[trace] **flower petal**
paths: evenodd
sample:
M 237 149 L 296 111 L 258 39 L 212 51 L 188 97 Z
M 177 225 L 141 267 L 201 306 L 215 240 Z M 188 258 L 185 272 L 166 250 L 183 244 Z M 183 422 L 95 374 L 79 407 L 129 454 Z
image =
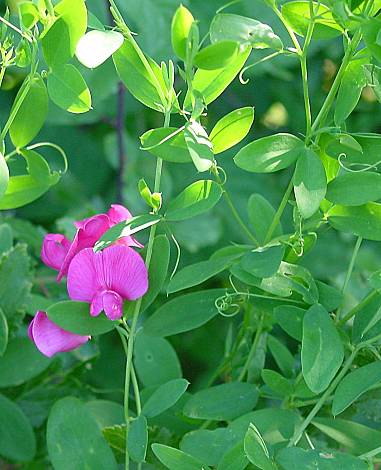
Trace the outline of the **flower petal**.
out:
M 102 255 L 102 263 L 97 262 L 97 274 L 102 283 L 106 288 L 119 294 L 123 299 L 134 300 L 144 295 L 148 288 L 148 273 L 143 259 L 138 253 L 128 246 L 122 245 L 112 245 L 96 255 Z
M 69 250 L 70 246 L 70 242 L 64 235 L 60 234 L 47 234 L 44 238 L 41 250 L 41 258 L 44 264 L 51 268 L 59 271 Z
M 35 344 L 42 354 L 50 357 L 59 352 L 66 352 L 74 349 L 87 342 L 90 338 L 90 336 L 81 336 L 64 330 L 54 323 L 48 318 L 46 313 L 42 311 L 38 311 L 35 316 L 30 325 L 31 333 L 31 337 Z
M 67 286 L 69 297 L 73 300 L 91 302 L 98 290 L 102 289 L 102 284 L 101 284 L 97 274 L 94 260 L 96 255 L 91 248 L 86 248 L 78 253 L 72 260 L 69 267 L 67 279 Z
M 93 246 L 99 239 L 110 227 L 110 222 L 108 216 L 105 214 L 99 214 L 84 220 L 82 225 L 77 231 L 69 250 L 62 265 L 57 277 L 57 281 L 61 280 L 63 276 L 67 274 L 71 262 L 77 253 L 86 248 L 94 247 Z
M 109 290 L 102 292 L 103 309 L 107 317 L 111 320 L 115 320 L 120 319 L 123 315 L 123 300 L 121 296 L 117 293 Z

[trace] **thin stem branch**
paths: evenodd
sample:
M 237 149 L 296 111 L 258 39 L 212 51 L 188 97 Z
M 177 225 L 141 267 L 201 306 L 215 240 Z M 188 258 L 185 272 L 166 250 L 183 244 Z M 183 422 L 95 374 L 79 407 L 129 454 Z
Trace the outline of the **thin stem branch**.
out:
M 25 33 L 17 27 L 1 16 L 0 17 L 0 22 L 4 23 L 5 25 L 9 27 L 15 31 L 20 35 L 31 43 L 34 41 L 29 37 L 29 35 Z
M 273 9 L 274 12 L 283 24 L 285 27 L 293 43 L 298 54 L 302 54 L 302 50 L 300 46 L 299 42 L 294 32 L 286 20 L 276 6 Z
M 123 83 L 119 81 L 118 85 L 117 104 L 117 114 L 115 126 L 115 130 L 117 135 L 118 163 L 117 186 L 116 190 L 117 194 L 117 201 L 123 205 L 124 199 L 123 193 L 124 181 L 125 167 L 126 161 L 125 142 L 124 138 L 125 112 L 125 93 L 126 89 Z
M 132 362 L 134 343 L 140 310 L 142 301 L 142 296 L 136 302 L 132 318 L 126 355 L 125 388 L 124 407 L 126 423 L 126 446 L 125 469 L 129 470 L 128 434 L 129 432 L 129 390 L 132 371 Z M 147 246 L 147 252 L 145 262 L 148 271 L 149 269 L 152 256 L 153 244 L 157 226 L 153 225 L 150 230 L 149 238 Z M 154 184 L 155 192 L 159 191 L 162 171 L 162 159 L 158 158 L 156 166 L 155 182 Z M 170 114 L 168 111 L 165 115 L 164 127 L 168 127 L 170 120 Z
M 340 372 L 329 386 L 313 408 L 308 415 L 301 424 L 296 430 L 293 437 L 289 442 L 288 447 L 295 446 L 299 441 L 303 435 L 304 432 L 307 428 L 316 415 L 324 405 L 329 397 L 333 392 L 342 379 L 345 375 L 351 366 L 356 355 L 358 351 L 358 348 L 356 348 L 347 359 L 342 368 Z
M 261 314 L 257 328 L 253 343 L 250 349 L 249 353 L 242 370 L 238 378 L 238 381 L 243 381 L 248 371 L 253 358 L 256 352 L 262 333 L 264 319 L 264 315 L 262 314 Z
M 375 297 L 379 295 L 378 291 L 377 290 L 373 290 L 358 304 L 351 310 L 340 320 L 339 320 L 337 324 L 338 326 L 342 326 L 354 316 L 361 310 L 371 302 Z
M 264 244 L 266 244 L 270 241 L 273 234 L 276 228 L 279 223 L 284 211 L 288 201 L 293 188 L 293 176 L 292 176 L 284 194 L 280 204 L 272 222 L 268 230 L 266 235 Z
M 356 241 L 348 268 L 346 275 L 341 292 L 344 295 L 347 289 L 350 279 L 352 275 L 355 264 L 356 259 L 363 239 L 360 235 Z M 339 321 L 342 309 L 342 304 L 338 309 L 336 313 L 336 321 Z

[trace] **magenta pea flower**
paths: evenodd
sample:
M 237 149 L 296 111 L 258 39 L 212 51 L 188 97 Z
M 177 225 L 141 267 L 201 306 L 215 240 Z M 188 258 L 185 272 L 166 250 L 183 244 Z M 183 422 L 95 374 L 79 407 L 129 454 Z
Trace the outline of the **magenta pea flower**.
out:
M 58 234 L 47 234 L 44 238 L 42 247 L 41 252 L 41 258 L 45 265 L 55 270 L 59 270 L 69 250 L 71 243 L 64 235 Z
M 41 254 L 42 261 L 48 266 L 59 271 L 57 281 L 61 280 L 63 276 L 67 275 L 69 265 L 76 254 L 83 249 L 93 247 L 106 231 L 113 226 L 123 221 L 131 219 L 132 215 L 124 206 L 114 203 L 106 214 L 98 214 L 80 221 L 76 221 L 74 224 L 77 230 L 72 242 L 67 239 L 62 234 L 48 234 L 44 239 Z M 117 242 L 119 244 L 124 244 L 128 246 L 143 247 L 140 243 L 130 236 L 120 238 Z
M 88 341 L 92 337 L 88 336 L 84 336 L 69 332 L 63 329 L 50 320 L 45 312 L 41 311 L 38 311 L 31 322 L 28 329 L 28 334 L 30 338 L 35 344 L 41 353 L 48 357 L 51 357 L 57 353 L 62 352 L 66 352 L 75 349 Z
M 129 246 L 117 244 L 95 253 L 91 248 L 82 249 L 73 259 L 68 269 L 67 286 L 69 296 L 72 300 L 90 302 L 90 315 L 97 316 L 103 310 L 110 320 L 115 320 L 121 318 L 123 314 L 123 300 L 135 300 L 145 294 L 148 288 L 148 273 L 143 258 Z

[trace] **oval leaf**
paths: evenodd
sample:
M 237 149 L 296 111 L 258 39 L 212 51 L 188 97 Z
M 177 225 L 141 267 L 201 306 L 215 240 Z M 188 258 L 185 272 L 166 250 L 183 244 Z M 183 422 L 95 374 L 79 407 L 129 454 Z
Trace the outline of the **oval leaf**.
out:
M 165 445 L 159 444 L 152 444 L 152 450 L 156 456 L 164 466 L 170 470 L 179 470 L 181 467 L 181 470 L 208 470 L 208 468 L 199 461 L 192 456 L 182 451 Z
M 48 419 L 47 428 L 47 445 L 50 458 L 55 470 L 67 470 L 68 468 L 87 469 L 93 468 L 115 470 L 118 468 L 112 451 L 103 437 L 101 431 L 91 413 L 77 398 L 67 397 L 56 402 L 52 408 Z
M 47 81 L 49 96 L 56 105 L 65 110 L 72 113 L 84 113 L 90 110 L 91 106 L 91 95 L 86 83 L 81 74 L 72 64 L 66 64 L 55 68 L 53 72 L 48 77 L 48 83 Z
M 217 204 L 222 194 L 221 186 L 212 180 L 201 180 L 193 183 L 185 189 L 169 203 L 165 216 L 166 220 L 171 221 L 177 221 L 189 219 L 201 214 L 209 210 Z
M 340 204 L 348 206 L 353 206 L 362 205 L 372 201 L 376 201 L 381 198 L 381 174 L 373 172 L 367 171 L 366 172 L 346 173 L 337 177 L 328 184 L 326 198 L 331 202 L 335 204 Z
M 323 164 L 317 154 L 313 151 L 309 149 L 305 149 L 300 156 L 297 162 L 293 183 L 296 201 L 300 213 L 303 218 L 309 218 L 318 210 L 321 202 L 324 198 L 326 193 L 327 183 L 325 171 Z
M 377 361 L 366 365 L 357 369 L 345 376 L 336 389 L 332 405 L 332 414 L 335 416 L 342 412 L 358 399 L 359 397 L 381 381 L 381 361 Z
M 184 136 L 184 131 L 178 132 L 178 129 L 173 127 L 165 128 L 163 127 L 150 130 L 144 133 L 140 138 L 144 150 L 148 151 L 154 155 L 166 161 L 177 163 L 187 163 L 192 161 Z
M 213 70 L 221 68 L 227 66 L 231 61 L 235 59 L 237 55 L 239 50 L 238 43 L 233 41 L 222 41 L 217 43 L 210 45 L 200 50 L 195 56 L 194 61 L 195 66 L 201 69 L 208 70 Z
M 180 398 L 186 390 L 189 384 L 187 380 L 181 378 L 172 380 L 159 386 L 143 406 L 142 413 L 149 418 L 155 417 L 174 405 Z
M 308 387 L 315 393 L 320 393 L 326 389 L 336 374 L 342 363 L 344 356 L 343 346 L 339 335 L 327 311 L 321 305 L 317 304 L 308 309 L 304 316 L 303 325 L 302 353 L 301 354 L 303 376 Z
M 204 324 L 219 313 L 215 305 L 216 299 L 226 293 L 225 289 L 212 289 L 188 294 L 171 300 L 160 307 L 144 324 L 144 331 L 147 335 L 163 337 L 168 336 L 195 329 Z
M 235 156 L 234 160 L 237 166 L 247 171 L 261 173 L 268 173 L 278 171 L 292 165 L 298 158 L 304 148 L 303 142 L 298 138 L 290 134 L 281 133 L 259 139 L 242 148 Z
M 106 316 L 102 315 L 93 318 L 90 314 L 89 304 L 83 302 L 63 301 L 52 305 L 47 310 L 47 314 L 50 320 L 65 330 L 81 335 L 96 335 L 108 332 L 114 328 L 116 323 L 109 320 Z
M 210 140 L 212 144 L 214 154 L 220 153 L 232 147 L 241 141 L 248 133 L 254 121 L 254 108 L 250 107 L 245 107 L 233 111 L 226 115 L 217 122 L 210 134 Z
M 175 53 L 180 59 L 185 60 L 186 56 L 186 49 L 187 39 L 192 25 L 194 21 L 194 19 L 190 11 L 184 6 L 180 5 L 177 9 L 173 17 L 171 27 L 171 40 L 173 49 Z
M 83 36 L 81 38 L 77 44 L 75 54 L 78 60 L 85 66 L 89 68 L 96 68 L 107 60 L 115 52 L 120 48 L 123 43 L 124 39 L 123 35 L 116 31 L 105 31 L 93 30 L 88 32 Z

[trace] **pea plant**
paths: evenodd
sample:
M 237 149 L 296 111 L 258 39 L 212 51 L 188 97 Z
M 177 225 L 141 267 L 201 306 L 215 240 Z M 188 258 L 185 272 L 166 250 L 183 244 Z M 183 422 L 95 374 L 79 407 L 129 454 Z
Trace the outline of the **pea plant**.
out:
M 303 469 L 362 470 L 378 468 L 381 457 L 381 431 L 360 413 L 361 407 L 370 413 L 381 384 L 381 269 L 366 279 L 367 292 L 360 302 L 351 302 L 350 283 L 357 257 L 364 241 L 381 242 L 380 134 L 351 132 L 348 120 L 366 88 L 381 102 L 381 0 L 284 1 L 264 0 L 282 32 L 256 19 L 235 14 L 236 1 L 218 9 L 209 26 L 199 22 L 183 4 L 174 11 L 171 28 L 173 59 L 159 63 L 145 53 L 114 0 L 109 0 L 110 25 L 104 25 L 84 0 L 35 0 L 19 2 L 17 14 L 0 16 L 0 85 L 11 69 L 21 69 L 23 80 L 0 133 L 0 210 L 12 211 L 36 200 L 61 180 L 68 167 L 64 149 L 52 142 L 34 142 L 46 122 L 50 100 L 65 113 L 92 113 L 92 95 L 80 70 L 97 68 L 110 59 L 122 84 L 138 102 L 162 116 L 162 126 L 146 130 L 140 137 L 141 149 L 156 162 L 154 182 L 142 177 L 136 189 L 147 207 L 146 212 L 134 216 L 118 201 L 107 210 L 70 223 L 70 233 L 47 233 L 6 211 L 0 217 L 0 454 L 9 468 L 100 469 L 240 469 L 285 470 Z M 251 87 L 250 69 L 280 59 L 299 63 L 306 125 L 296 134 L 282 132 L 251 139 L 255 103 L 229 111 L 212 126 L 207 116 L 210 106 L 236 78 L 243 87 Z M 243 238 L 215 250 L 208 259 L 183 266 L 181 247 L 176 238 L 176 225 L 212 210 L 218 203 L 231 217 Z M 207 381 L 185 379 L 175 347 L 180 350 L 182 333 L 194 335 L 212 321 L 225 335 L 224 353 Z M 303 262 L 327 230 L 344 232 L 354 246 L 349 265 L 340 287 L 315 278 Z M 236 170 L 260 175 L 281 172 L 290 178 L 277 208 L 255 190 L 255 174 L 250 180 L 254 191 L 247 202 L 247 213 L 244 217 L 228 189 L 229 177 L 222 153 L 234 147 Z M 314 110 L 310 100 L 309 53 L 316 43 L 341 38 L 342 58 L 324 101 Z M 124 365 L 116 371 L 125 378 L 123 391 L 92 386 L 85 379 L 97 360 Z M 162 181 L 163 166 L 188 164 L 195 180 L 172 198 Z M 47 293 L 43 276 L 50 276 L 57 270 L 57 288 Z M 104 336 L 112 338 L 112 354 L 97 346 Z M 35 274 L 38 256 L 46 267 Z M 35 285 L 46 295 L 36 294 Z

